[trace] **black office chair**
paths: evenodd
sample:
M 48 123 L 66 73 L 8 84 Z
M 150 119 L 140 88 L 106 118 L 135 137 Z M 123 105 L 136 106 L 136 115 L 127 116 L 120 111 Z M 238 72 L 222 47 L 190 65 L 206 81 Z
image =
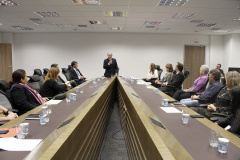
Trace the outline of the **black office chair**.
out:
M 40 77 L 40 81 L 44 81 L 45 80 L 45 76 L 43 76 L 42 71 L 39 69 L 34 69 L 34 71 L 33 75 L 38 75 Z
M 189 70 L 187 69 L 185 69 L 183 73 L 184 75 L 184 79 L 186 79 L 190 74 Z
M 66 77 L 67 81 L 71 81 L 72 80 L 69 70 L 65 68 L 62 68 L 62 72 L 65 77 Z
M 43 74 L 42 74 L 44 78 L 44 80 L 49 70 L 48 68 L 44 68 L 43 70 Z
M 161 80 L 161 75 L 163 71 L 160 67 L 160 65 L 156 65 L 156 68 L 158 72 L 158 79 Z
M 43 85 L 43 81 L 40 80 L 40 76 L 36 75 L 31 75 L 33 76 L 27 76 L 31 79 L 29 79 L 27 84 L 32 88 L 38 92 L 39 94 Z

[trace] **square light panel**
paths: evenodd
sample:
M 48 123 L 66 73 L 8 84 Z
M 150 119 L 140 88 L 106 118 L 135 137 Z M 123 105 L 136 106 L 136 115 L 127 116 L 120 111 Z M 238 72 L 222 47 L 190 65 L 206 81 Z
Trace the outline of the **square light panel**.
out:
M 162 0 L 159 2 L 159 6 L 163 6 L 176 7 L 182 7 L 183 6 L 191 0 Z
M 107 22 L 105 21 L 100 20 L 97 20 L 93 21 L 89 21 L 91 25 L 92 24 L 107 24 Z
M 60 17 L 60 14 L 56 12 L 33 12 L 36 14 L 40 16 L 41 17 Z
M 111 30 L 124 30 L 126 28 L 122 27 L 110 27 Z
M 71 28 L 75 26 L 71 24 L 70 24 L 55 24 L 59 27 L 66 28 Z
M 195 16 L 197 14 L 193 13 L 177 13 L 173 15 L 172 18 L 179 19 L 189 19 Z
M 189 22 L 193 23 L 200 23 L 204 21 L 202 20 L 193 20 Z
M 10 0 L 0 0 L 0 6 L 9 6 L 20 5 Z
M 170 31 L 172 29 L 170 28 L 156 28 L 156 31 Z
M 111 17 L 123 17 L 127 16 L 127 12 L 121 11 L 109 11 L 105 12 L 105 15 Z
M 74 4 L 78 4 L 91 5 L 100 5 L 100 3 L 101 5 L 100 0 L 72 0 Z
M 148 25 L 159 25 L 163 22 L 155 21 L 145 21 L 145 23 L 143 24 Z
M 240 17 L 236 18 L 234 20 L 240 21 Z

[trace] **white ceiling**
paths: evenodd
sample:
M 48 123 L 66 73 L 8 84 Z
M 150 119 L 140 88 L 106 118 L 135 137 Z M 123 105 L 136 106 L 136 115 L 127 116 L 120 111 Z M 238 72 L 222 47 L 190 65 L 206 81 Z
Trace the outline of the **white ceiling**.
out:
M 74 5 L 71 0 L 12 0 L 20 5 L 9 7 L 5 6 L 0 6 L 0 32 L 11 32 L 15 33 L 22 32 L 120 32 L 155 33 L 168 33 L 191 34 L 223 35 L 233 33 L 240 33 L 240 21 L 236 21 L 233 19 L 240 17 L 240 0 L 191 0 L 183 7 L 176 7 L 158 6 L 159 0 L 101 0 L 101 5 Z M 127 11 L 127 17 L 108 17 L 104 16 L 104 11 Z M 34 12 L 45 12 L 52 11 L 59 13 L 62 17 L 47 17 L 43 18 L 35 14 Z M 171 17 L 176 13 L 194 13 L 197 15 L 189 19 L 175 19 Z M 204 20 L 200 23 L 216 23 L 216 25 L 212 27 L 197 27 L 198 23 L 192 23 L 191 20 Z M 43 21 L 51 22 L 53 24 L 47 25 L 46 24 L 38 25 L 34 24 L 29 18 L 39 18 Z M 153 28 L 146 28 L 145 21 L 160 21 L 162 24 Z M 94 25 L 89 23 L 89 20 L 106 20 L 108 24 L 102 25 Z M 19 31 L 11 26 L 18 26 L 29 27 L 35 30 L 29 31 Z M 223 33 L 217 33 L 210 29 L 213 28 L 220 28 L 223 30 L 228 30 L 231 32 Z M 114 31 L 110 30 L 110 27 L 125 27 L 125 31 Z M 75 27 L 65 28 L 57 26 L 57 24 L 71 24 Z M 87 27 L 78 27 L 78 25 L 87 25 Z M 163 30 L 170 27 L 169 31 Z M 155 29 L 160 28 L 159 31 Z

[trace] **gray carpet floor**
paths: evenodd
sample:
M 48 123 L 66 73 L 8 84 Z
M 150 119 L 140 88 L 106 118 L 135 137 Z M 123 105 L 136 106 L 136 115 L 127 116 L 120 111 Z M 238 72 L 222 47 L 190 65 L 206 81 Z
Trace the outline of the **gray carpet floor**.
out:
M 117 104 L 115 104 L 114 107 L 107 129 L 103 142 L 98 159 L 99 160 L 128 160 L 128 155 L 125 142 L 123 133 L 120 121 L 120 118 L 117 106 Z

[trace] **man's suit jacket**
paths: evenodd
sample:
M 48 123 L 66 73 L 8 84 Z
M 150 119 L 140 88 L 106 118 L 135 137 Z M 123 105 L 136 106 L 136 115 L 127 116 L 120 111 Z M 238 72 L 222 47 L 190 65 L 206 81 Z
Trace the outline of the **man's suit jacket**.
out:
M 182 84 L 184 80 L 184 76 L 182 72 L 177 73 L 179 74 L 174 74 L 172 78 L 171 83 L 168 85 L 173 85 L 175 90 L 177 90 L 181 89 Z
M 103 67 L 105 70 L 104 76 L 107 77 L 111 77 L 111 74 L 114 75 L 117 73 L 118 73 L 118 67 L 116 59 L 112 58 L 112 64 L 108 65 L 110 64 L 108 64 L 110 60 L 108 58 L 104 60 Z
M 13 84 L 10 90 L 10 94 L 13 104 L 13 106 L 14 108 L 19 110 L 18 114 L 20 115 L 26 112 L 31 110 L 40 105 L 36 100 L 30 91 L 24 87 L 18 84 Z
M 72 68 L 69 70 L 72 80 L 75 80 L 78 85 L 84 82 L 84 79 L 79 79 L 77 74 L 73 68 Z M 75 69 L 81 74 L 79 75 L 83 76 L 80 71 L 79 69 Z

